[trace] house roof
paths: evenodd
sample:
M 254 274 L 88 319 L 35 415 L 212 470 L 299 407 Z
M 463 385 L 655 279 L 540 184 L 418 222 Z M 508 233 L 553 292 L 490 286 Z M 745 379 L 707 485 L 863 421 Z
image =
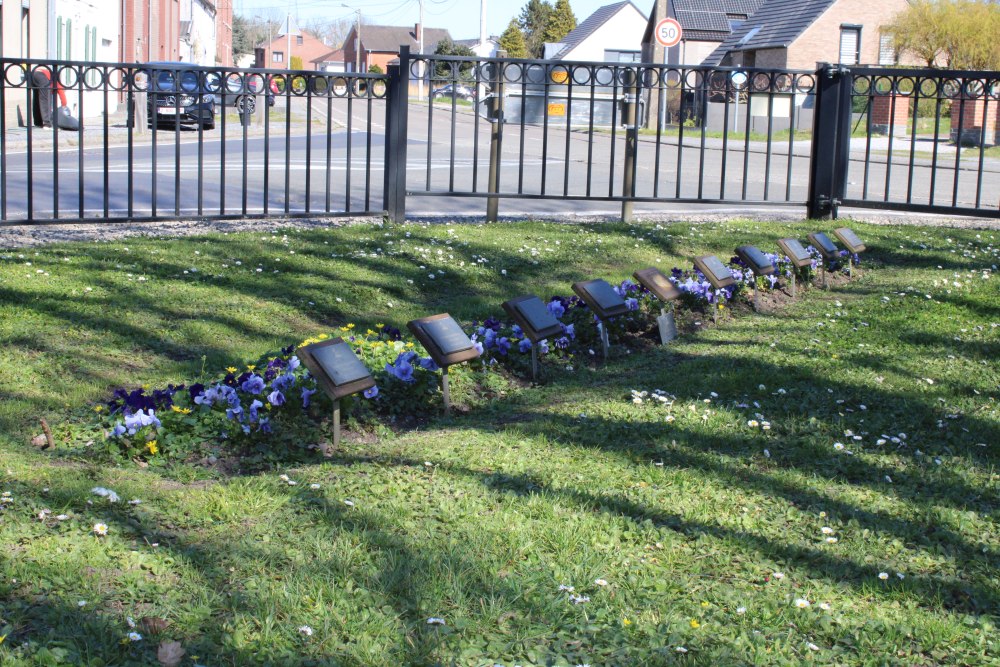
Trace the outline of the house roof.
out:
M 361 32 L 361 41 L 365 50 L 372 51 L 398 53 L 400 45 L 409 45 L 415 50 L 419 45 L 415 32 L 415 26 L 389 26 L 363 25 Z M 439 42 L 446 38 L 450 38 L 449 30 L 434 28 L 424 28 L 424 53 L 433 53 Z M 352 41 L 354 37 L 350 36 L 347 41 Z
M 718 48 L 703 61 L 704 65 L 718 66 L 729 52 L 767 48 L 783 48 L 788 46 L 798 38 L 803 32 L 834 4 L 837 0 L 766 0 L 762 6 L 745 22 L 732 32 Z
M 668 0 L 668 14 L 676 18 L 681 25 L 686 40 L 721 42 L 729 36 L 731 31 L 730 24 L 731 19 L 745 20 L 759 9 L 765 0 Z M 650 21 L 643 39 L 644 44 L 652 41 L 653 21 Z
M 344 51 L 341 47 L 330 51 L 317 57 L 312 59 L 310 62 L 314 63 L 337 62 L 342 62 L 344 58 Z
M 555 56 L 556 59 L 562 58 L 590 36 L 620 11 L 630 5 L 645 18 L 647 16 L 630 0 L 620 2 L 600 7 L 561 40 L 562 47 Z

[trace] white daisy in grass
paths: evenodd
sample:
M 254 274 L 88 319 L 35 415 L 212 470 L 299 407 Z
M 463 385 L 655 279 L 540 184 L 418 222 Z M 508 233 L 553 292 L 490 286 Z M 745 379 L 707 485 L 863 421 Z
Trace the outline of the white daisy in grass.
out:
M 831 527 L 827 526 L 823 526 L 820 531 L 825 535 L 830 535 L 834 533 L 834 531 Z
M 772 576 L 775 580 L 781 580 L 783 579 L 785 575 L 781 572 L 774 572 L 773 571 Z
M 311 484 L 310 485 L 310 489 L 315 490 L 319 490 L 322 486 L 318 483 L 313 483 Z
M 901 580 L 905 579 L 905 575 L 903 573 L 899 572 L 896 573 L 897 578 Z
M 352 500 L 346 499 L 344 501 L 343 499 L 343 504 L 348 507 L 353 507 L 356 505 L 355 504 Z
M 678 653 L 684 654 L 688 653 L 688 649 L 687 649 L 683 646 L 677 646 L 674 650 Z
M 756 428 L 759 426 L 759 422 L 756 420 L 748 420 L 747 425 L 748 426 L 752 428 Z
M 815 643 L 809 642 L 806 646 L 812 651 L 818 651 L 821 649 Z
M 845 449 L 845 447 L 842 443 L 838 442 L 834 443 L 833 448 L 838 451 L 841 451 Z
M 595 585 L 602 586 L 600 587 L 608 586 L 608 581 L 599 578 L 594 581 Z
M 92 530 L 96 536 L 106 536 L 109 530 L 107 524 L 103 523 L 94 523 Z
M 128 639 L 132 642 L 137 642 L 142 641 L 143 638 L 141 634 L 133 631 L 128 634 Z
M 443 618 L 435 617 L 429 617 L 426 622 L 429 625 L 441 625 L 441 626 L 445 625 L 445 621 Z
M 818 605 L 821 610 L 828 611 L 831 609 L 831 605 L 829 603 L 823 602 Z
M 313 629 L 307 625 L 303 625 L 298 628 L 299 634 L 305 637 L 309 637 L 313 635 Z
M 746 607 L 742 606 L 736 609 L 736 613 L 740 615 L 744 615 L 747 611 Z
M 807 599 L 803 598 L 798 598 L 794 600 L 794 604 L 797 608 L 802 609 L 810 608 L 811 604 Z
M 827 537 L 825 541 L 829 544 L 835 544 L 839 541 L 838 538 L 834 537 Z
M 883 581 L 888 579 L 890 577 L 889 576 L 887 572 L 881 572 L 878 574 L 878 578 Z

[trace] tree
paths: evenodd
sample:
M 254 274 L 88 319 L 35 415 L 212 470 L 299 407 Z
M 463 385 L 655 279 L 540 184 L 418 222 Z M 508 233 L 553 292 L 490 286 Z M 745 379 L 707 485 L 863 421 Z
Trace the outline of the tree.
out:
M 541 57 L 544 49 L 543 34 L 553 9 L 552 5 L 545 0 L 529 0 L 522 10 L 518 20 L 518 24 L 522 31 L 529 56 L 534 57 Z
M 517 23 L 516 19 L 511 19 L 507 28 L 501 36 L 499 40 L 499 48 L 507 52 L 508 57 L 515 58 L 528 58 L 529 55 L 523 34 Z
M 549 17 L 542 34 L 542 43 L 556 43 L 561 41 L 570 32 L 576 28 L 577 22 L 570 5 L 569 0 L 557 0 L 554 8 Z
M 470 47 L 460 44 L 455 43 L 448 37 L 444 37 L 437 45 L 434 53 L 437 55 L 471 57 L 476 57 L 475 53 Z M 438 62 L 435 68 L 434 74 L 437 79 L 450 80 L 453 78 L 452 73 L 451 63 L 443 62 Z M 474 63 L 460 63 L 458 71 L 458 78 L 467 79 L 474 66 Z
M 368 73 L 379 74 L 384 74 L 384 71 L 382 67 L 376 63 L 369 66 Z
M 303 61 L 301 57 L 293 55 L 290 59 L 290 70 L 303 70 Z
M 955 69 L 995 70 L 1000 68 L 1000 5 L 988 0 L 914 0 L 882 31 L 892 36 L 897 51 L 911 53 L 930 67 L 942 64 Z

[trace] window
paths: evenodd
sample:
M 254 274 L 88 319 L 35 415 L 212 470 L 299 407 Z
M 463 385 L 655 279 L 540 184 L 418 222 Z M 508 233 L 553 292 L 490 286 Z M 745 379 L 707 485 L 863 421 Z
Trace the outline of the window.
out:
M 297 35 L 296 38 L 296 44 L 299 45 L 303 45 L 303 36 L 301 35 Z
M 861 30 L 861 26 L 855 26 L 841 25 L 840 44 L 840 56 L 839 63 L 849 65 L 858 64 L 860 60 Z
M 274 51 L 272 54 L 272 61 L 276 63 L 280 63 L 284 62 L 284 53 L 279 51 Z
M 634 63 L 641 62 L 641 51 L 604 50 L 604 60 L 607 62 Z
M 879 51 L 879 56 L 878 65 L 893 65 L 897 64 L 898 58 L 893 42 L 892 35 L 880 34 Z

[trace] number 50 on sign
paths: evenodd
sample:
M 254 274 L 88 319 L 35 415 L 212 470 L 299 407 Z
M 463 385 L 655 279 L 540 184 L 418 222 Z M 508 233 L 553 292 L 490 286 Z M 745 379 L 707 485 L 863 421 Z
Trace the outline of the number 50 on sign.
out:
M 678 45 L 682 39 L 683 33 L 682 27 L 676 19 L 670 18 L 665 18 L 657 23 L 655 31 L 655 37 L 658 43 L 665 48 L 669 48 Z

